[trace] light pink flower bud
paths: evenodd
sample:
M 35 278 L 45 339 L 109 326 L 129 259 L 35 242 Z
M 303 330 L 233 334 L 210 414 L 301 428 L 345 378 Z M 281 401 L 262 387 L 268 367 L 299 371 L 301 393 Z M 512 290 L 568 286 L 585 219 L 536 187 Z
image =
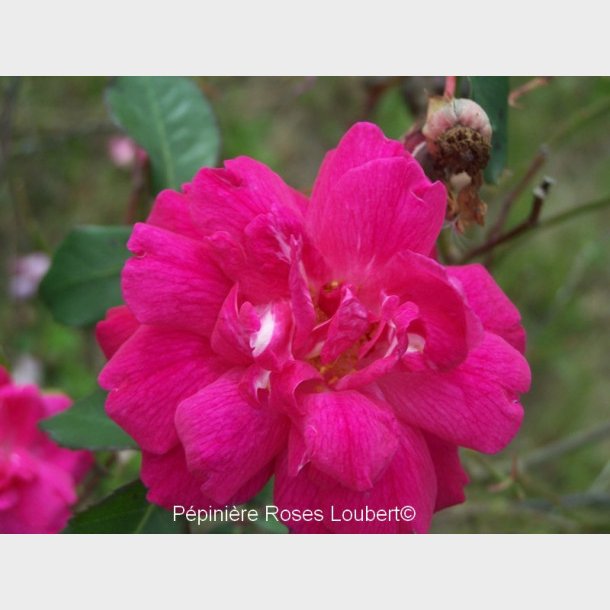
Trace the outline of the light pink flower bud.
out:
M 25 300 L 33 297 L 36 293 L 40 282 L 46 273 L 50 265 L 49 257 L 45 254 L 40 252 L 36 252 L 17 258 L 12 262 L 10 270 L 9 293 L 14 299 L 21 300 Z
M 113 136 L 108 139 L 107 148 L 108 154 L 112 162 L 119 168 L 129 168 L 135 163 L 138 146 L 136 144 L 131 138 L 124 136 Z

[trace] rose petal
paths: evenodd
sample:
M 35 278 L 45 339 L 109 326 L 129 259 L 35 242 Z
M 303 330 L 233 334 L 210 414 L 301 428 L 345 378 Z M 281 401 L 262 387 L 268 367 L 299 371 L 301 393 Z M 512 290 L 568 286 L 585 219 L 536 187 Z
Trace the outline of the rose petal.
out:
M 181 403 L 177 409 L 175 421 L 180 439 L 185 449 L 188 468 L 203 480 L 202 491 L 218 503 L 225 503 L 257 473 L 269 463 L 281 449 L 287 438 L 287 419 L 267 409 L 255 408 L 244 399 L 239 389 L 242 371 L 237 369 L 227 373 L 204 389 Z
M 371 488 L 392 459 L 398 444 L 396 433 L 397 424 L 389 409 L 381 404 L 377 404 L 356 391 L 349 390 L 341 392 L 323 392 L 310 394 L 305 397 L 303 402 L 306 413 L 301 426 L 302 433 L 309 458 L 314 466 L 349 488 L 359 491 Z
M 528 391 L 530 380 L 530 372 L 527 363 L 521 354 L 497 335 L 485 332 L 484 340 L 469 355 L 467 360 L 454 370 L 443 373 L 432 371 L 408 373 L 392 373 L 376 382 L 387 400 L 396 410 L 399 416 L 411 424 L 422 428 L 451 443 L 487 453 L 494 453 L 504 448 L 517 432 L 523 416 L 523 409 L 516 399 L 516 395 Z
M 137 223 L 127 246 L 136 255 L 127 262 L 122 273 L 122 287 L 125 300 L 138 321 L 144 324 L 160 324 L 209 336 L 212 330 L 214 321 L 231 286 L 229 281 L 210 258 L 203 243 L 145 224 Z
M 205 338 L 180 331 L 142 325 L 134 334 L 115 354 L 101 372 L 99 382 L 103 388 L 110 391 L 106 404 L 106 409 L 110 417 L 128 432 L 144 450 L 158 454 L 165 453 L 177 443 L 177 437 L 173 421 L 176 408 L 183 399 L 196 393 L 221 375 L 226 365 L 213 355 Z

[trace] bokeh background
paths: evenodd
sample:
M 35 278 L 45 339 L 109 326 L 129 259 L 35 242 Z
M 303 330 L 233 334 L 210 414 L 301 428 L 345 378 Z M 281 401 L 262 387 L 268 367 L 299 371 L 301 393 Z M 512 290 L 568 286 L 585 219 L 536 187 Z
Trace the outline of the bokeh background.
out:
M 465 450 L 462 457 L 471 479 L 465 504 L 437 514 L 432 532 L 610 532 L 610 167 L 610 78 L 554 77 L 544 86 L 523 95 L 509 113 L 509 164 L 498 184 L 483 191 L 492 220 L 503 198 L 520 180 L 544 145 L 548 156 L 512 209 L 509 222 L 513 226 L 529 215 L 533 190 L 545 175 L 555 180 L 543 209 L 541 226 L 496 249 L 490 265 L 495 278 L 522 312 L 528 336 L 528 357 L 533 373 L 533 390 L 523 399 L 526 417 L 518 437 L 498 456 L 481 456 Z M 20 380 L 38 381 L 48 388 L 60 388 L 76 399 L 91 393 L 103 361 L 90 331 L 58 325 L 36 295 L 28 296 L 15 289 L 18 258 L 36 252 L 51 254 L 72 227 L 84 224 L 118 224 L 125 222 L 134 186 L 133 170 L 119 166 L 109 153 L 111 138 L 121 133 L 112 122 L 103 99 L 109 78 L 0 78 L 0 360 Z M 324 154 L 354 121 L 366 119 L 378 123 L 390 137 L 401 137 L 425 109 L 427 94 L 442 91 L 443 77 L 204 77 L 195 79 L 215 109 L 221 129 L 223 159 L 245 154 L 267 163 L 295 188 L 308 191 Z M 101 494 L 138 475 L 137 455 L 125 456 L 118 460 L 101 455 L 98 466 L 105 474 Z M 473 229 L 451 239 L 457 253 L 478 245 L 482 231 Z M 595 211 L 580 211 L 564 222 L 545 227 L 545 219 L 599 201 Z M 232 526 L 221 531 L 269 531 L 264 523 Z M 144 197 L 135 215 L 144 216 L 151 199 Z M 511 88 L 517 88 L 530 79 L 511 77 Z M 257 502 L 269 502 L 269 488 Z

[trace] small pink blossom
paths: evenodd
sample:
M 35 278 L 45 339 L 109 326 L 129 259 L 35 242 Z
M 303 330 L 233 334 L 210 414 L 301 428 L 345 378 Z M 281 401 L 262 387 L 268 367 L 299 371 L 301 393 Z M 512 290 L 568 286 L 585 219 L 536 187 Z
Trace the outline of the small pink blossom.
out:
M 139 147 L 134 140 L 126 136 L 111 136 L 107 142 L 107 150 L 109 157 L 116 167 L 123 168 L 129 168 L 133 167 L 136 161 L 140 161 L 146 157 L 146 153 Z
M 41 252 L 34 252 L 29 254 L 15 259 L 10 266 L 9 293 L 15 300 L 26 300 L 33 297 L 37 293 L 38 287 L 42 279 L 48 270 L 50 265 L 50 260 L 48 256 Z
M 430 256 L 445 218 L 446 192 L 442 183 L 431 183 L 411 155 L 372 124 L 356 124 L 324 159 L 310 199 L 292 189 L 264 165 L 244 156 L 226 162 L 224 169 L 202 169 L 182 192 L 162 191 L 146 223 L 136 223 L 128 246 L 133 255 L 122 272 L 122 287 L 127 306 L 113 308 L 97 328 L 97 337 L 109 361 L 100 375 L 100 384 L 110 392 L 106 405 L 109 415 L 140 444 L 143 454 L 142 476 L 150 501 L 168 507 L 177 504 L 207 507 L 248 501 L 274 476 L 274 500 L 280 509 L 322 511 L 323 521 L 283 520 L 295 532 L 427 532 L 434 511 L 463 501 L 467 477 L 460 465 L 458 446 L 493 454 L 506 446 L 517 432 L 524 412 L 517 398 L 530 387 L 530 372 L 524 356 L 525 336 L 518 312 L 482 266 L 444 267 Z M 416 509 L 413 521 L 332 522 L 331 510 L 389 510 L 408 505 Z
M 77 500 L 75 486 L 82 478 L 92 463 L 92 456 L 87 451 L 74 451 L 62 448 L 50 440 L 37 426 L 40 420 L 67 409 L 72 401 L 62 394 L 42 394 L 35 385 L 18 386 L 11 381 L 6 371 L 0 367 L 0 533 L 57 533 L 64 528 L 71 514 L 71 507 Z

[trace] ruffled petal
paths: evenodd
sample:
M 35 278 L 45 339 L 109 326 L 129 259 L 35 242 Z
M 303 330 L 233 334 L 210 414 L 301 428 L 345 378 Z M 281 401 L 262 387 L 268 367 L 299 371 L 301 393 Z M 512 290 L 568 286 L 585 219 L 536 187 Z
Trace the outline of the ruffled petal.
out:
M 21 447 L 26 447 L 43 435 L 37 428 L 37 422 L 46 415 L 46 409 L 37 387 L 31 385 L 25 386 L 5 385 L 0 388 L 0 440 L 1 446 L 9 450 Z
M 304 413 L 304 407 L 302 403 L 302 396 L 309 390 L 321 389 L 325 387 L 322 377 L 318 369 L 304 361 L 293 361 L 286 364 L 281 370 L 271 372 L 269 381 L 270 385 L 270 406 L 280 412 L 284 413 L 297 422 Z
M 111 358 L 112 356 L 119 348 L 138 328 L 139 324 L 127 306 L 118 306 L 109 309 L 104 320 L 100 321 L 96 326 L 95 331 L 97 341 L 107 359 Z
M 470 306 L 480 319 L 485 329 L 499 335 L 521 353 L 525 352 L 526 338 L 519 311 L 501 289 L 486 269 L 480 263 L 446 268 L 449 277 L 457 281 L 459 286 L 463 291 Z
M 434 464 L 438 487 L 437 497 L 435 507 L 435 512 L 454 505 L 459 504 L 465 501 L 464 486 L 470 481 L 461 464 L 457 446 L 446 442 L 431 434 L 427 433 L 424 435 Z
M 73 480 L 70 474 L 55 464 L 36 459 L 28 455 L 22 455 L 23 459 L 30 462 L 28 469 L 35 474 L 31 479 L 14 484 L 17 494 L 12 504 L 8 510 L 0 510 L 0 533 L 18 533 L 25 534 L 34 533 L 38 534 L 57 533 L 64 528 L 71 514 L 70 507 L 77 499 Z
M 386 138 L 381 129 L 372 123 L 360 122 L 352 126 L 344 135 L 336 148 L 327 153 L 319 171 L 312 191 L 312 201 L 316 215 L 322 215 L 323 208 L 317 206 L 323 206 L 334 186 L 345 173 L 370 161 L 383 158 L 401 157 L 405 156 L 405 150 L 400 142 Z
M 442 266 L 429 258 L 413 252 L 403 252 L 393 258 L 389 265 L 378 274 L 374 280 L 366 287 L 362 298 L 371 302 L 383 291 L 398 296 L 401 301 L 410 301 L 417 305 L 422 327 L 418 334 L 423 335 L 426 343 L 422 350 L 426 359 L 432 362 L 438 369 L 447 369 L 455 366 L 465 359 L 470 349 L 482 340 L 483 332 L 481 323 L 465 302 L 463 297 L 450 280 Z
M 160 324 L 209 336 L 221 306 L 232 285 L 211 259 L 202 243 L 150 225 L 139 223 L 135 226 L 127 247 L 136 255 L 127 262 L 122 273 L 122 287 L 125 300 L 138 321 L 144 324 Z
M 170 510 L 176 505 L 184 505 L 188 510 L 191 506 L 195 509 L 219 506 L 201 493 L 201 484 L 188 469 L 182 446 L 178 445 L 168 452 L 160 455 L 153 454 L 146 451 L 142 451 L 141 479 L 148 489 L 147 500 Z
M 240 240 L 245 228 L 256 216 L 275 210 L 292 210 L 299 215 L 302 207 L 302 195 L 296 193 L 284 183 L 280 177 L 262 163 L 247 157 L 239 157 L 225 162 L 225 169 L 215 169 L 205 168 L 199 171 L 190 185 L 187 193 L 191 206 L 191 213 L 197 227 L 207 235 L 211 235 L 218 231 L 224 231 Z
M 128 432 L 144 450 L 158 454 L 166 453 L 177 443 L 177 437 L 173 421 L 176 408 L 181 401 L 197 392 L 219 377 L 227 366 L 214 356 L 205 338 L 175 330 L 142 325 L 135 333 L 115 354 L 100 373 L 99 382 L 103 388 L 110 391 L 106 404 L 106 409 L 110 417 Z
M 313 200 L 307 219 L 307 229 L 312 242 L 321 253 L 338 280 L 345 280 L 355 284 L 361 283 L 371 277 L 397 253 L 406 250 L 428 254 L 436 241 L 445 217 L 446 193 L 442 183 L 430 184 L 418 163 L 414 159 L 403 157 L 375 160 L 349 171 L 336 183 L 324 201 Z
M 365 492 L 351 490 L 335 482 L 329 477 L 318 471 L 311 464 L 302 469 L 296 477 L 290 475 L 287 455 L 278 463 L 274 496 L 275 503 L 280 509 L 299 510 L 318 510 L 323 517 L 323 523 L 305 523 L 301 520 L 286 519 L 284 523 L 296 533 L 320 531 L 322 525 L 329 531 L 335 533 L 423 533 L 428 530 L 434 509 L 437 491 L 435 469 L 425 440 L 418 430 L 402 425 L 399 434 L 400 442 L 393 459 L 373 488 Z M 360 516 L 366 516 L 366 510 L 373 511 L 398 509 L 408 505 L 415 509 L 415 519 L 408 521 L 397 516 L 363 521 Z M 346 519 L 342 519 L 344 511 L 349 511 Z M 349 514 L 358 516 L 350 520 Z
M 454 370 L 442 373 L 437 371 L 422 371 L 410 373 L 392 373 L 376 381 L 386 399 L 395 409 L 398 415 L 411 424 L 420 427 L 453 444 L 467 447 L 486 453 L 494 453 L 504 448 L 516 434 L 523 416 L 523 410 L 517 399 L 517 395 L 528 391 L 530 382 L 530 372 L 526 361 L 520 353 L 494 333 L 485 333 L 484 339 L 469 355 L 467 360 Z
M 349 287 L 343 286 L 339 307 L 331 319 L 328 329 L 327 336 L 320 354 L 321 364 L 329 364 L 339 357 L 343 352 L 354 344 L 363 334 L 369 326 L 368 313 L 366 309 L 353 293 Z
M 242 504 L 258 494 L 272 475 L 271 467 L 265 467 L 250 479 L 224 504 L 220 504 L 203 494 L 201 490 L 201 480 L 188 470 L 183 447 L 179 445 L 167 453 L 160 455 L 143 452 L 142 457 L 141 479 L 148 488 L 147 500 L 171 511 L 175 505 L 184 505 L 188 511 L 191 507 L 195 510 L 200 509 L 219 508 L 227 505 Z
M 389 409 L 382 404 L 378 404 L 354 390 L 339 392 L 321 392 L 307 395 L 302 402 L 306 413 L 301 425 L 301 430 L 307 454 L 313 465 L 318 469 L 350 489 L 361 491 L 371 488 L 388 465 L 397 449 L 397 422 Z
M 229 361 L 237 365 L 247 366 L 253 362 L 269 370 L 275 370 L 285 363 L 290 356 L 290 342 L 292 323 L 292 314 L 289 304 L 283 301 L 269 303 L 264 306 L 255 307 L 249 301 L 241 302 L 239 297 L 240 287 L 235 285 L 227 297 L 222 307 L 211 336 L 211 344 L 214 351 Z
M 253 307 L 248 302 L 248 306 L 240 305 L 239 292 L 239 287 L 236 283 L 229 292 L 220 310 L 211 335 L 211 346 L 215 352 L 231 363 L 246 366 L 252 362 L 252 350 L 250 346 L 250 336 L 260 328 L 260 321 Z
M 271 462 L 285 443 L 288 429 L 286 418 L 270 410 L 256 407 L 246 401 L 238 388 L 243 370 L 237 369 L 227 373 L 199 393 L 183 401 L 178 407 L 175 420 L 180 439 L 184 447 L 189 470 L 202 480 L 202 492 L 223 505 L 257 473 Z
M 190 212 L 189 201 L 186 195 L 170 190 L 164 190 L 159 193 L 156 199 L 152 209 L 147 219 L 147 223 L 190 238 L 197 240 L 201 239 L 203 233 L 194 226 Z

